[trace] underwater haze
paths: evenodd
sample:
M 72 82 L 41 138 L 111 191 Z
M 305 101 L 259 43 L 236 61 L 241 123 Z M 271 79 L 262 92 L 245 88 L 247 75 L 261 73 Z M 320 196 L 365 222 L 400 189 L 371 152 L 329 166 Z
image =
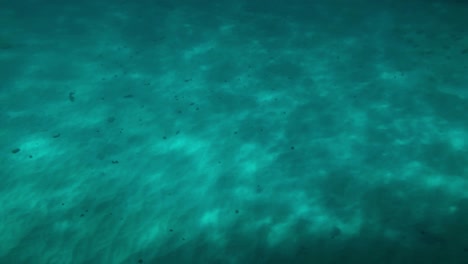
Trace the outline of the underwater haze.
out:
M 344 263 L 401 264 L 468 264 L 468 1 L 458 0 L 286 0 L 118 0 L 42 1 L 34 0 L 0 1 L 0 264 L 186 264 L 340 264 Z

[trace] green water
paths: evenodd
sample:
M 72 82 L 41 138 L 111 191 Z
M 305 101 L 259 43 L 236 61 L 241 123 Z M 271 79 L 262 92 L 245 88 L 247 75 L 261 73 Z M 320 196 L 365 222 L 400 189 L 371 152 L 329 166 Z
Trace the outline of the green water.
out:
M 0 2 L 0 264 L 149 263 L 251 264 L 294 263 L 421 263 L 468 264 L 468 2 L 464 1 L 296 1 L 175 1 L 45 1 L 21 0 Z

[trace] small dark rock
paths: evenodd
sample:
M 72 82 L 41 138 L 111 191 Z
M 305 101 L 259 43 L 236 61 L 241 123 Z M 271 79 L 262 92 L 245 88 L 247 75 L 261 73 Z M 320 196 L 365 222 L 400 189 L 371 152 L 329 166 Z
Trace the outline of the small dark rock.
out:
M 70 92 L 68 96 L 69 100 L 69 101 L 74 102 L 75 100 L 75 92 Z

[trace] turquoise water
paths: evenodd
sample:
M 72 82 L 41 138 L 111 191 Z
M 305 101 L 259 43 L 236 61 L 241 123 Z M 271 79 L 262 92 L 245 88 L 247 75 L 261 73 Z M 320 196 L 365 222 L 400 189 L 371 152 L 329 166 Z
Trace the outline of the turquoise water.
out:
M 0 263 L 68 264 L 73 263 L 172 263 L 229 264 L 312 263 L 468 263 L 468 5 L 467 1 L 326 1 L 193 1 L 44 1 L 20 0 L 0 2 Z

